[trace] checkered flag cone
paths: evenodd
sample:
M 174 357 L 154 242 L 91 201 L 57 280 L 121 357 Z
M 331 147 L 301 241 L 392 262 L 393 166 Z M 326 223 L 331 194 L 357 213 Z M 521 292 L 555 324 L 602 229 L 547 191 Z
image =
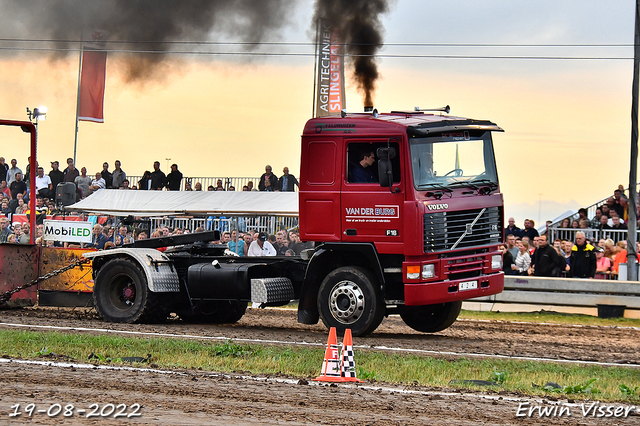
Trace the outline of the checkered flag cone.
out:
M 354 355 L 353 349 L 347 347 L 343 345 L 342 369 L 342 373 L 343 377 L 350 378 L 356 378 L 356 373 Z
M 345 381 L 352 382 L 364 382 L 361 380 L 357 379 L 353 346 L 352 339 L 352 334 L 350 329 L 346 329 L 344 338 L 343 343 L 342 366 L 342 376 Z
M 346 380 L 342 376 L 340 354 L 340 347 L 337 343 L 336 328 L 330 328 L 329 337 L 320 376 L 312 380 L 316 381 L 333 382 L 345 382 Z

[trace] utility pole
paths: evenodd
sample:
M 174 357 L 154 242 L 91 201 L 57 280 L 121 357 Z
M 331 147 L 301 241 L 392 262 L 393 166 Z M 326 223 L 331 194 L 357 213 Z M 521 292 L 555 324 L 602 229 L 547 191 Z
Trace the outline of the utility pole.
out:
M 638 140 L 638 99 L 639 85 L 640 59 L 640 0 L 636 0 L 635 17 L 634 50 L 634 62 L 632 92 L 632 103 L 631 120 L 632 124 L 631 135 L 631 151 L 629 183 L 628 224 L 627 257 L 627 279 L 630 281 L 638 281 L 638 272 L 636 264 L 636 257 L 637 203 L 637 192 L 636 188 L 637 176 Z

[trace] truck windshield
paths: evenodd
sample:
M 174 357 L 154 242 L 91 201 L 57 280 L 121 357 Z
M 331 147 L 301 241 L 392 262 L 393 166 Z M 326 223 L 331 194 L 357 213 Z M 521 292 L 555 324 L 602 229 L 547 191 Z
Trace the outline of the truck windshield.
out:
M 427 189 L 435 187 L 462 186 L 473 186 L 477 184 L 498 184 L 491 134 L 487 131 L 476 136 L 471 135 L 467 132 L 462 132 L 463 136 L 444 134 L 437 134 L 433 136 L 412 138 L 410 145 L 414 186 L 418 189 Z

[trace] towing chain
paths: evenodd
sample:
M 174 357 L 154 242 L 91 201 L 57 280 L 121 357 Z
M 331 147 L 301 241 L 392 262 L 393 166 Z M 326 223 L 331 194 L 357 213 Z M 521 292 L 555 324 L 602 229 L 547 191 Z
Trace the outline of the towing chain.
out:
M 22 290 L 30 287 L 55 276 L 81 265 L 89 262 L 91 260 L 88 258 L 77 258 L 68 265 L 56 270 L 52 271 L 29 282 L 21 286 L 12 289 L 7 291 L 0 295 L 0 305 L 10 299 L 12 295 Z

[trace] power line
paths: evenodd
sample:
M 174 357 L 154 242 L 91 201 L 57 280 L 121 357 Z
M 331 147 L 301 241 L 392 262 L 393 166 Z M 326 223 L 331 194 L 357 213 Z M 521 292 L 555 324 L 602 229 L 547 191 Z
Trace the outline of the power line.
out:
M 629 47 L 634 47 L 634 45 L 629 43 L 611 44 L 532 44 L 507 43 L 429 43 L 407 42 L 390 42 L 388 43 L 375 44 L 367 43 L 341 43 L 335 45 L 344 46 L 383 46 L 406 47 L 588 47 L 595 48 L 608 47 L 612 48 Z M 252 41 L 234 42 L 173 40 L 161 41 L 145 40 L 105 40 L 104 42 L 112 44 L 150 44 L 173 45 L 190 45 L 235 46 L 239 45 L 250 46 L 267 45 L 284 46 L 315 46 L 315 43 L 311 41 L 300 42 L 274 41 Z M 0 42 L 33 43 L 69 43 L 73 44 L 90 43 L 97 42 L 92 40 L 46 39 L 28 39 L 0 38 Z
M 611 60 L 633 60 L 633 57 L 577 56 L 549 56 L 527 55 L 445 55 L 419 54 L 390 54 L 381 53 L 372 55 L 364 54 L 344 54 L 343 56 L 348 58 L 367 57 L 398 59 L 493 59 L 516 60 L 594 60 L 598 61 Z M 302 52 L 265 52 L 245 51 L 221 52 L 199 51 L 173 51 L 122 49 L 97 49 L 91 51 L 113 53 L 136 54 L 169 55 L 216 56 L 245 56 L 268 57 L 314 57 L 316 53 L 310 52 L 306 53 Z M 18 47 L 0 47 L 0 51 L 18 51 L 33 52 L 37 51 L 52 52 L 79 52 L 81 48 L 42 48 L 36 47 L 32 48 Z
M 424 53 L 400 54 L 379 52 L 375 55 L 359 54 L 344 54 L 346 58 L 369 57 L 396 59 L 490 59 L 513 60 L 593 60 L 597 61 L 614 60 L 629 60 L 634 58 L 623 56 L 609 56 L 525 55 L 518 55 L 428 54 Z M 316 53 L 308 52 L 262 52 L 253 50 L 247 51 L 222 51 L 145 49 L 107 48 L 97 50 L 112 53 L 135 54 L 157 54 L 208 56 L 244 56 L 267 57 L 313 57 Z M 424 43 L 405 42 L 401 43 L 386 43 L 378 46 L 383 47 L 411 47 L 482 48 L 613 48 L 632 47 L 632 44 L 531 44 L 479 43 Z M 130 45 L 140 44 L 169 46 L 212 46 L 221 47 L 246 46 L 250 47 L 265 46 L 298 47 L 316 47 L 314 42 L 264 41 L 255 42 L 205 41 L 191 41 L 185 40 L 163 41 L 133 41 L 109 40 L 109 45 Z M 79 52 L 84 41 L 80 40 L 46 39 L 28 39 L 0 38 L 0 43 L 17 43 L 24 46 L 8 46 L 0 47 L 0 51 L 12 51 L 71 52 Z M 78 44 L 78 47 L 24 47 L 28 43 Z M 371 44 L 349 44 L 351 46 L 371 46 Z

